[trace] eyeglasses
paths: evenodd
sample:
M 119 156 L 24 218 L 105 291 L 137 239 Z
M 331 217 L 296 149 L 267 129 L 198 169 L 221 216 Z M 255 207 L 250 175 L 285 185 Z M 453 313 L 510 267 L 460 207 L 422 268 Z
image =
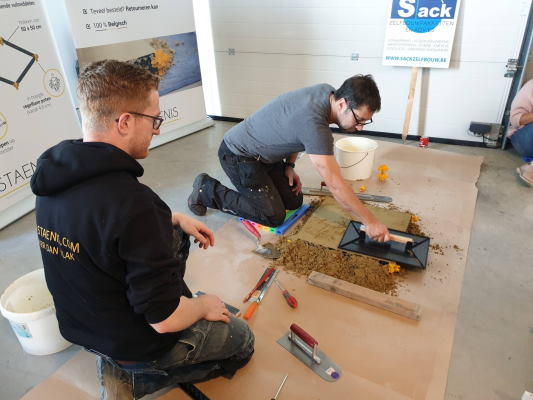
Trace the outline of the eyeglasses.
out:
M 372 123 L 373 121 L 372 119 L 364 121 L 360 121 L 357 117 L 355 113 L 351 107 L 350 109 L 353 115 L 356 122 L 356 127 L 357 125 L 362 126 L 364 126 Z
M 151 118 L 153 121 L 153 128 L 154 130 L 158 130 L 163 122 L 164 122 L 164 119 L 162 117 L 158 116 L 153 116 L 140 113 L 136 112 L 129 111 L 128 113 L 144 117 Z M 118 117 L 115 121 L 116 122 L 120 121 L 119 120 Z

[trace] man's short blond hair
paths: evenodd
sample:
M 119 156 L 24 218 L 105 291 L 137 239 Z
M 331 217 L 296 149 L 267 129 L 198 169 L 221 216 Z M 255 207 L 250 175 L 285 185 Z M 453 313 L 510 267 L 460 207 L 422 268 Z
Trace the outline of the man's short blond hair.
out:
M 107 129 L 121 113 L 130 111 L 141 112 L 149 105 L 149 95 L 152 90 L 157 90 L 159 85 L 159 77 L 142 67 L 132 63 L 113 60 L 103 60 L 88 65 L 80 75 L 77 90 L 84 128 L 89 130 L 98 131 Z

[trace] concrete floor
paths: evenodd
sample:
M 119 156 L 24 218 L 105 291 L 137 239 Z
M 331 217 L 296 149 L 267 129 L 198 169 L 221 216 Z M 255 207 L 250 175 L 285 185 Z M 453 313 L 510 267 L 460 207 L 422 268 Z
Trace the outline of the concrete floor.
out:
M 525 186 L 516 178 L 515 169 L 522 161 L 511 151 L 437 144 L 431 143 L 431 148 L 485 157 L 478 185 L 479 191 L 458 316 L 445 400 L 518 400 L 526 389 L 533 392 L 533 241 L 530 236 L 533 223 L 533 189 Z M 234 124 L 218 121 L 215 126 L 152 150 L 148 159 L 141 161 L 146 171 L 141 181 L 153 188 L 172 209 L 188 213 L 186 199 L 190 193 L 192 181 L 198 172 L 205 172 L 229 184 L 219 165 L 216 153 L 224 132 Z M 30 356 L 23 352 L 6 319 L 0 317 L 0 374 L 1 398 L 7 400 L 18 399 L 34 386 L 49 376 L 74 354 L 80 347 L 74 346 L 58 354 L 47 356 Z M 35 213 L 31 213 L 0 231 L 0 294 L 14 280 L 24 274 L 42 267 L 35 229 Z M 210 212 L 204 221 L 212 230 L 218 229 L 230 217 L 218 212 Z

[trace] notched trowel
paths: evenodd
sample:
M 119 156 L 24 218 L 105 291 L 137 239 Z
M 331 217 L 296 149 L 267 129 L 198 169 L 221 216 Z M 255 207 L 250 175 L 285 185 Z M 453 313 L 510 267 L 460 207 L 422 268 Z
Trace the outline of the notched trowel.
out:
M 302 328 L 295 324 L 292 324 L 288 333 L 280 338 L 277 342 L 286 349 L 318 375 L 327 381 L 334 382 L 338 380 L 341 376 L 341 370 L 339 366 L 329 359 L 327 355 L 318 348 L 318 342 Z
M 273 244 L 269 243 L 262 245 L 261 242 L 261 235 L 259 232 L 248 220 L 242 219 L 241 221 L 248 231 L 254 235 L 257 241 L 256 244 L 256 248 L 253 252 L 265 258 L 270 259 L 275 259 L 279 258 L 281 254 L 278 249 L 275 248 Z
M 339 249 L 351 251 L 376 258 L 395 262 L 404 267 L 420 268 L 425 269 L 427 264 L 428 254 L 429 250 L 430 238 L 390 229 L 391 242 L 380 243 L 369 238 L 366 234 L 364 225 L 356 221 L 350 221 L 346 230 L 339 244 Z

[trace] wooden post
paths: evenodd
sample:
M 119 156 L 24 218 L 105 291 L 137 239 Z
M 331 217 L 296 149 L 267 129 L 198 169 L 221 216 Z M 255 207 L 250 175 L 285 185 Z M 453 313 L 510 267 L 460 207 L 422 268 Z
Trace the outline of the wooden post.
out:
M 404 144 L 409 131 L 411 115 L 416 86 L 417 79 L 419 67 L 411 67 L 411 78 L 410 82 L 408 98 L 406 110 L 403 127 L 402 134 L 402 138 Z

